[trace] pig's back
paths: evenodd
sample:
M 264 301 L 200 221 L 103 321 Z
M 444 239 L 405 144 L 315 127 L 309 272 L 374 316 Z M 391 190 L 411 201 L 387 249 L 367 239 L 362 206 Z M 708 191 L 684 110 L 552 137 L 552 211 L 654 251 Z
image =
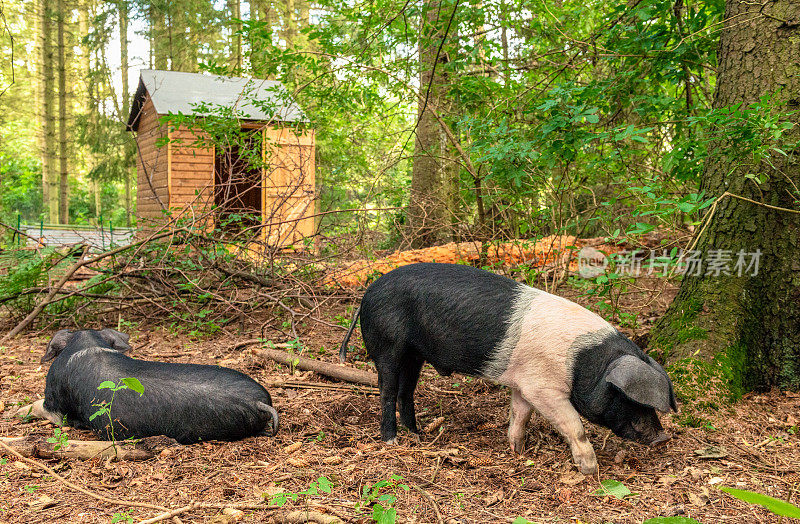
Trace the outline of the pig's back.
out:
M 228 368 L 206 365 L 156 362 L 133 359 L 117 352 L 108 351 L 98 355 L 90 362 L 93 372 L 74 373 L 69 375 L 98 384 L 106 380 L 117 383 L 121 378 L 134 377 L 142 384 L 145 393 L 141 395 L 129 389 L 120 390 L 114 395 L 111 412 L 116 438 L 140 437 L 165 434 L 183 443 L 214 439 L 221 440 L 235 440 L 261 432 L 270 421 L 269 415 L 258 407 L 258 403 L 272 404 L 267 390 L 247 375 Z M 87 421 L 98 408 L 97 403 L 111 400 L 110 389 L 93 391 L 92 398 L 74 398 L 75 403 L 71 408 L 79 419 Z M 109 419 L 104 415 L 88 422 L 91 429 L 103 434 Z M 76 384 L 71 388 L 73 392 L 85 390 Z M 79 360 L 70 364 L 80 365 Z
M 400 267 L 379 278 L 365 292 L 361 305 L 361 328 L 367 348 L 372 350 L 371 358 L 380 359 L 382 352 L 397 350 L 396 344 L 413 351 L 429 362 L 442 374 L 456 372 L 480 376 L 504 340 L 517 297 L 526 290 L 533 290 L 513 280 L 468 266 L 430 263 L 420 263 Z

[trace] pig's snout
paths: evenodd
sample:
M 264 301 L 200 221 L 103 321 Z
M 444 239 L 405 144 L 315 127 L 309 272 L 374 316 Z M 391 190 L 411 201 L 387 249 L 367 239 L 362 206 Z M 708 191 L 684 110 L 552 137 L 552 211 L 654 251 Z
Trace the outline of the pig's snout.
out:
M 651 447 L 668 441 L 672 438 L 672 435 L 662 430 L 656 436 L 650 443 Z

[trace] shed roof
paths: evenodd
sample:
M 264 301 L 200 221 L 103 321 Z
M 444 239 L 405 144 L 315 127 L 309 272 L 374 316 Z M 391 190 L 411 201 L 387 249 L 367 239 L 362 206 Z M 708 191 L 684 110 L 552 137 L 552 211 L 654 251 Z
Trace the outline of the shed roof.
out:
M 148 94 L 151 98 L 158 114 L 208 115 L 217 112 L 221 108 L 232 109 L 236 118 L 259 121 L 300 122 L 307 121 L 305 115 L 282 84 L 276 81 L 204 74 L 146 69 L 140 71 L 140 79 L 127 122 L 128 130 L 137 130 L 140 112 Z

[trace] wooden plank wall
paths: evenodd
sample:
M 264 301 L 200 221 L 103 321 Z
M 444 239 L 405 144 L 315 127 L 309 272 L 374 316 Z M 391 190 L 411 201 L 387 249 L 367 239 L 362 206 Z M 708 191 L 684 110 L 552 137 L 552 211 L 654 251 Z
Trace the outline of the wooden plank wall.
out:
M 214 191 L 214 146 L 207 141 L 208 136 L 204 131 L 190 129 L 182 124 L 181 128 L 170 130 L 170 185 L 171 189 L 170 198 L 170 209 L 177 215 L 192 213 L 196 216 L 213 205 Z
M 268 165 L 263 181 L 262 203 L 264 216 L 264 240 L 270 244 L 284 246 L 298 242 L 306 238 L 311 239 L 315 233 L 315 139 L 313 130 L 299 131 L 290 128 L 274 127 L 264 128 L 264 147 L 265 161 Z
M 139 150 L 137 154 L 137 216 L 145 222 L 163 219 L 162 209 L 168 208 L 169 204 L 168 173 L 169 154 L 167 146 L 157 147 L 155 142 L 166 135 L 165 126 L 159 124 L 158 117 L 153 104 L 149 96 L 142 108 L 138 126 L 137 143 Z

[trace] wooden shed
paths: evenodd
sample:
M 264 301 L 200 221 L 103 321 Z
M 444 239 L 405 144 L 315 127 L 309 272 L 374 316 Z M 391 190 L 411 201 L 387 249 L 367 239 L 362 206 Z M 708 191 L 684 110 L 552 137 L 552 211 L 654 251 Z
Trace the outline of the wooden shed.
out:
M 237 217 L 236 227 L 258 232 L 262 240 L 272 245 L 285 246 L 313 236 L 315 228 L 314 131 L 307 128 L 304 114 L 279 82 L 263 80 L 155 70 L 142 70 L 127 125 L 137 135 L 137 215 L 141 226 L 164 224 L 167 216 L 200 217 L 222 223 L 230 222 L 226 217 Z M 217 123 L 213 138 L 203 124 L 212 115 Z M 261 166 L 253 166 L 253 152 L 260 150 Z M 231 141 L 220 135 L 219 128 L 230 129 Z

